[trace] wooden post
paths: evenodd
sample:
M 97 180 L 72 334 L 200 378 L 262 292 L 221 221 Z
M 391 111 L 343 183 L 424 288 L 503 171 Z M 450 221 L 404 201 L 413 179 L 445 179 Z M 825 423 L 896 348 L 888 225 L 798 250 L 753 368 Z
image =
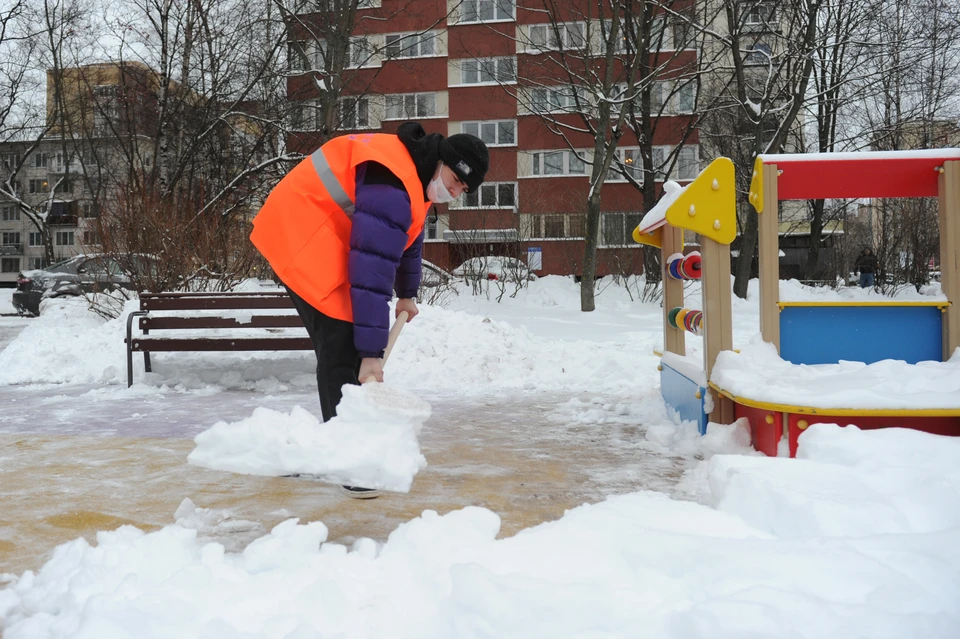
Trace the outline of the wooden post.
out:
M 960 345 L 960 160 L 947 160 L 944 164 L 938 180 L 939 194 L 940 250 L 941 287 L 950 304 L 945 310 L 943 325 L 943 361 L 948 360 Z
M 683 329 L 670 327 L 666 317 L 672 308 L 684 306 L 683 281 L 671 278 L 668 274 L 667 258 L 672 254 L 682 252 L 683 246 L 683 230 L 667 224 L 662 227 L 661 275 L 663 286 L 663 304 L 664 350 L 681 356 L 685 355 L 685 338 Z
M 779 204 L 777 183 L 778 169 L 775 164 L 763 165 L 763 212 L 759 214 L 759 249 L 758 253 L 759 267 L 761 336 L 765 341 L 773 344 L 779 353 L 780 347 L 779 281 Z
M 702 292 L 704 331 L 704 369 L 708 382 L 720 350 L 732 350 L 732 298 L 730 252 L 729 245 L 718 243 L 701 235 L 702 275 Z M 728 424 L 734 420 L 732 400 L 714 393 L 714 409 L 710 415 L 710 422 Z

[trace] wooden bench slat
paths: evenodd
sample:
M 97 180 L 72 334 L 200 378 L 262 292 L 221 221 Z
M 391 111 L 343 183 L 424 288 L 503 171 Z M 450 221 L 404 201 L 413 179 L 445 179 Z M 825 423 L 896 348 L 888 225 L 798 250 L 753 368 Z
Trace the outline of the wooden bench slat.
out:
M 313 350 L 313 345 L 309 337 L 288 337 L 286 338 L 137 338 L 132 339 L 131 350 L 137 352 L 189 352 L 232 351 L 260 351 Z
M 215 317 L 154 317 L 148 316 L 139 318 L 139 328 L 146 331 L 159 330 L 194 329 L 211 329 L 228 328 L 232 329 L 255 328 L 302 328 L 303 324 L 298 314 L 289 315 L 253 316 L 245 320 L 233 318 Z
M 143 352 L 145 371 L 151 372 L 150 352 L 275 351 L 313 350 L 314 346 L 309 337 L 285 336 L 236 337 L 228 336 L 181 337 L 171 338 L 149 336 L 150 330 L 238 329 L 291 328 L 304 327 L 298 314 L 244 314 L 240 317 L 230 317 L 230 311 L 261 311 L 265 309 L 295 309 L 292 300 L 284 290 L 263 292 L 227 292 L 223 293 L 193 292 L 145 293 L 140 296 L 140 310 L 130 314 L 127 320 L 127 359 L 128 387 L 133 383 L 133 352 Z M 154 311 L 205 311 L 209 313 L 184 318 L 184 313 L 155 316 L 149 314 Z M 138 319 L 137 326 L 145 333 L 138 337 L 133 336 L 133 319 Z
M 292 301 L 288 296 L 270 296 L 242 297 L 238 296 L 233 298 L 215 297 L 159 298 L 141 298 L 140 303 L 141 311 L 204 310 L 221 310 L 281 309 L 294 308 Z

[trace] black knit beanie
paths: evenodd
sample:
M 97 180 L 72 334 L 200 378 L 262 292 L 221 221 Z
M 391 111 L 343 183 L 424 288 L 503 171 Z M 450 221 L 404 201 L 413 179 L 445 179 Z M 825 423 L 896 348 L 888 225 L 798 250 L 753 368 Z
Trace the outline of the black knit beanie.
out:
M 461 133 L 453 135 L 440 141 L 438 149 L 440 158 L 467 186 L 469 192 L 474 192 L 482 184 L 489 165 L 489 156 L 487 148 L 484 142 L 475 136 Z

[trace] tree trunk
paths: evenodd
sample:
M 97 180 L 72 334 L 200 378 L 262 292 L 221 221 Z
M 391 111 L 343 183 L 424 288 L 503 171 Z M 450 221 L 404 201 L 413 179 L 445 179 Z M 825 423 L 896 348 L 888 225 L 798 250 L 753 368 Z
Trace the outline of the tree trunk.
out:
M 821 199 L 813 201 L 812 206 L 812 214 L 810 224 L 810 234 L 809 238 L 810 244 L 807 255 L 806 263 L 803 275 L 806 280 L 819 279 L 821 275 L 821 270 L 819 264 L 820 245 L 822 239 L 824 207 L 825 201 Z
M 741 238 L 740 252 L 737 264 L 736 273 L 733 290 L 734 295 L 746 300 L 752 267 L 752 263 L 757 251 L 758 233 L 758 215 L 751 205 L 746 207 L 745 223 Z
M 596 195 L 588 200 L 585 238 L 584 259 L 580 289 L 581 295 L 581 312 L 591 312 L 595 310 L 595 294 L 596 262 L 600 220 L 600 198 Z

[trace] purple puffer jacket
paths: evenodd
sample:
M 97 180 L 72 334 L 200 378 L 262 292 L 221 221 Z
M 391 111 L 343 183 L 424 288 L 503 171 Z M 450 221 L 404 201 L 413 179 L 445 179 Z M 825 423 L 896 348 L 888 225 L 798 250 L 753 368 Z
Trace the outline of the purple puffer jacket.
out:
M 388 338 L 390 319 L 389 305 L 394 289 L 399 298 L 416 298 L 420 282 L 423 233 L 405 250 L 412 221 L 411 202 L 405 190 L 386 184 L 365 184 L 366 165 L 360 165 L 357 170 L 355 210 L 352 220 L 348 266 L 354 326 L 354 344 L 361 357 L 382 357 Z

